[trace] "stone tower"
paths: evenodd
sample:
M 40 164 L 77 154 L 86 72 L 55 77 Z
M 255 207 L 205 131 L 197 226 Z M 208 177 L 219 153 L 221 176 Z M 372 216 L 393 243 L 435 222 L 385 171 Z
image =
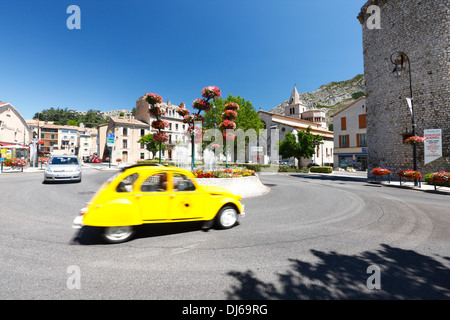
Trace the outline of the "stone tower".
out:
M 290 98 L 287 105 L 285 106 L 284 115 L 300 119 L 301 118 L 301 114 L 305 111 L 306 107 L 301 100 L 298 92 L 296 86 L 294 86 L 294 88 Z
M 418 170 L 423 174 L 441 170 L 450 171 L 450 22 L 450 0 L 372 0 L 366 2 L 358 16 L 362 26 L 364 63 L 365 78 L 366 82 L 368 166 L 369 171 L 375 167 L 386 167 L 396 175 L 400 170 L 413 169 L 413 146 L 403 144 L 404 138 L 410 136 L 412 131 L 412 116 L 405 98 L 410 98 L 410 75 L 412 87 L 416 135 L 423 136 L 426 129 L 442 129 L 442 157 L 426 165 L 424 163 L 424 145 L 417 146 L 417 156 Z M 403 52 L 409 57 L 410 71 L 407 62 L 400 78 L 395 76 L 390 57 L 394 52 Z M 374 28 L 372 24 L 377 12 L 371 11 L 369 15 L 366 8 L 375 4 L 379 9 L 379 28 Z

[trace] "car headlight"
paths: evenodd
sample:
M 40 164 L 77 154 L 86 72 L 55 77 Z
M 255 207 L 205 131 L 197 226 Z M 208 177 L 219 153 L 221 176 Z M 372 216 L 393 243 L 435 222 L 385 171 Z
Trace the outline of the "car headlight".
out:
M 45 171 L 49 173 L 52 173 L 52 169 L 49 167 L 47 167 Z

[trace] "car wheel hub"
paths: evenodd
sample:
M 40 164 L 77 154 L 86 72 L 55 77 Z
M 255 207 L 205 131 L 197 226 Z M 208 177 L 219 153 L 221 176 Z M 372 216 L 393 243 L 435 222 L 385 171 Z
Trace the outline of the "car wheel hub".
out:
M 235 210 L 233 209 L 228 209 L 224 211 L 220 218 L 220 220 L 221 224 L 225 227 L 229 227 L 235 224 L 237 219 L 237 214 Z
M 132 231 L 132 227 L 128 226 L 123 226 L 119 227 L 108 227 L 105 231 L 105 236 L 109 239 L 115 241 L 122 240 L 127 238 L 131 235 Z

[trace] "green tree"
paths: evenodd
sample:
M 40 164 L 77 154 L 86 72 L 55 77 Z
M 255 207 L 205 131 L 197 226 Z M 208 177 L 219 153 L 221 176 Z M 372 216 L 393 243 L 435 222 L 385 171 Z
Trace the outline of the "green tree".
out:
M 159 150 L 159 142 L 155 142 L 153 139 L 153 135 L 152 134 L 148 134 L 143 136 L 136 142 L 140 143 L 144 143 L 145 146 L 148 151 L 152 152 L 153 156 L 154 157 Z M 162 142 L 161 147 L 162 150 L 166 149 L 165 143 L 164 145 Z
M 205 121 L 204 126 L 205 129 L 212 129 L 216 127 L 218 131 L 219 124 L 224 120 L 220 117 L 224 110 L 224 106 L 229 102 L 237 103 L 240 106 L 237 112 L 237 117 L 234 121 L 236 124 L 236 129 L 240 129 L 245 132 L 250 129 L 254 129 L 259 136 L 259 130 L 264 128 L 264 123 L 260 119 L 258 114 L 251 102 L 239 96 L 235 97 L 230 94 L 226 99 L 220 98 L 216 99 L 214 108 L 204 114 Z M 237 156 L 237 138 L 234 141 L 234 155 Z M 203 141 L 203 149 L 213 141 Z M 240 146 L 239 150 L 244 150 L 244 146 Z M 225 146 L 224 146 L 223 150 L 225 155 Z M 246 143 L 248 146 L 248 137 Z M 224 145 L 226 141 L 223 141 Z
M 290 132 L 287 132 L 284 141 L 280 142 L 279 147 L 279 154 L 284 158 L 289 158 L 293 157 L 297 159 L 300 168 L 301 158 L 311 158 L 315 153 L 316 147 L 321 144 L 323 144 L 323 137 L 311 133 L 311 127 L 309 126 L 306 131 L 299 131 L 296 136 Z
M 204 126 L 205 129 L 211 129 L 219 125 L 222 121 L 221 114 L 223 113 L 225 104 L 229 102 L 233 102 L 239 104 L 240 107 L 237 113 L 237 117 L 235 121 L 236 125 L 236 129 L 241 129 L 245 131 L 249 129 L 253 129 L 257 132 L 264 127 L 264 123 L 260 119 L 258 114 L 251 102 L 239 96 L 235 97 L 230 94 L 226 99 L 221 98 L 215 99 L 215 108 L 213 108 L 209 111 L 204 114 L 205 121 Z

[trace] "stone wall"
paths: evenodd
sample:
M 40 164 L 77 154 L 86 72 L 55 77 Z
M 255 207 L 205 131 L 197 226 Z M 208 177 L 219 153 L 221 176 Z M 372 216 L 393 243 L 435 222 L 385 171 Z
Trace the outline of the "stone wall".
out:
M 369 171 L 375 167 L 386 167 L 396 174 L 400 170 L 413 168 L 413 146 L 403 144 L 403 137 L 412 131 L 411 115 L 405 98 L 410 96 L 410 84 L 408 67 L 399 78 L 393 75 L 394 66 L 390 60 L 391 53 L 402 51 L 410 57 L 416 129 L 416 135 L 424 136 L 424 129 L 442 129 L 443 141 L 443 157 L 424 166 L 424 146 L 417 147 L 418 169 L 424 174 L 440 170 L 450 171 L 450 57 L 449 53 L 450 15 L 450 0 L 371 0 L 364 5 L 358 18 L 362 25 L 364 63 L 367 103 L 367 130 L 369 165 Z M 367 26 L 368 16 L 365 9 L 373 4 L 380 7 L 381 29 L 369 29 Z

